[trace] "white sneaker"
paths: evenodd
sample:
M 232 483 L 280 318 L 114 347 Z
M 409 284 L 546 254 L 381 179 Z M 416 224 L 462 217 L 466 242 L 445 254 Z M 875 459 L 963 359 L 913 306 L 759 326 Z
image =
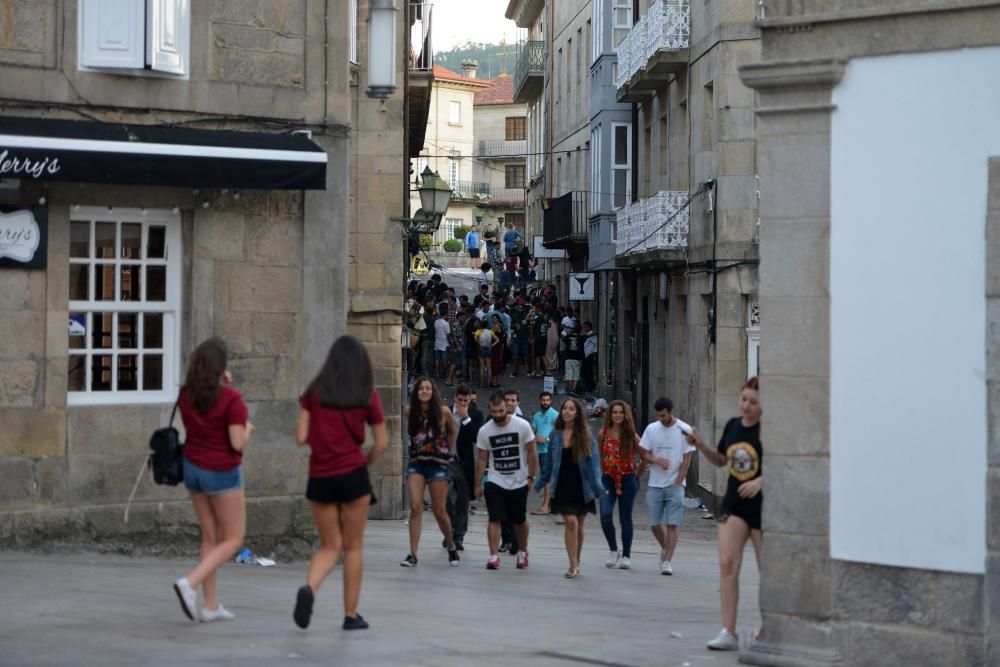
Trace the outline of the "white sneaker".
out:
M 230 621 L 235 619 L 235 615 L 224 608 L 221 602 L 216 610 L 209 610 L 204 608 L 201 610 L 200 617 L 201 622 Z
M 607 559 L 605 564 L 607 568 L 613 568 L 617 566 L 621 560 L 621 556 L 620 552 L 616 551 L 611 551 L 608 559 Z
M 739 642 L 737 637 L 723 628 L 715 639 L 706 643 L 707 649 L 721 651 L 730 651 L 739 649 Z
M 189 619 L 193 621 L 197 621 L 197 609 L 196 607 L 197 597 L 196 593 L 185 578 L 182 577 L 175 582 L 174 587 L 175 592 L 181 605 L 182 610 Z
M 629 557 L 622 556 L 618 563 L 618 568 L 626 570 L 631 569 L 631 563 Z
M 661 566 L 660 570 L 662 575 L 672 575 L 673 573 L 672 567 L 670 561 L 665 560 L 661 562 Z

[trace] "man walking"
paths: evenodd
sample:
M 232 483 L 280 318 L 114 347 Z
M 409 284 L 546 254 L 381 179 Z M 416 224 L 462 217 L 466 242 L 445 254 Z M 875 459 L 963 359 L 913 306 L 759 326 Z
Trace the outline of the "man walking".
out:
M 477 227 L 474 223 L 465 237 L 465 246 L 470 258 L 470 268 L 474 269 L 479 268 L 481 263 L 480 258 L 480 238 Z
M 548 453 L 548 442 L 559 414 L 552 406 L 552 394 L 544 390 L 539 396 L 540 409 L 536 412 L 532 419 L 532 427 L 536 436 L 536 450 L 538 454 L 541 474 L 544 478 L 551 465 Z M 538 515 L 546 515 L 550 513 L 549 500 L 549 492 L 550 484 L 546 484 L 544 488 L 541 506 L 532 513 Z
M 650 525 L 655 538 L 661 547 L 660 560 L 660 570 L 662 575 L 673 575 L 672 560 L 678 539 L 679 529 L 683 524 L 685 488 L 685 478 L 695 448 L 687 440 L 685 435 L 692 432 L 691 426 L 673 417 L 673 403 L 669 398 L 661 397 L 656 400 L 654 407 L 657 420 L 646 427 L 641 438 L 639 454 L 649 465 L 650 472 L 646 495 L 646 502 Z
M 434 347 L 435 371 L 436 377 L 446 379 L 449 377 L 449 338 L 451 330 L 450 323 L 448 319 L 449 306 L 446 302 L 439 305 L 439 316 L 434 323 Z
M 566 393 L 571 396 L 577 396 L 577 384 L 580 379 L 582 361 L 584 357 L 583 348 L 583 339 L 579 332 L 579 328 L 574 322 L 572 326 L 564 336 L 565 346 L 565 374 L 564 378 L 566 387 Z
M 499 549 L 500 552 L 507 552 L 513 555 L 517 554 L 519 549 L 519 541 L 512 521 L 501 521 L 501 543 Z M 519 405 L 519 392 L 515 389 L 507 389 L 503 391 L 505 404 L 509 415 L 523 418 L 523 413 Z
M 597 385 L 596 376 L 598 341 L 597 334 L 593 331 L 591 322 L 588 321 L 583 323 L 583 329 L 582 336 L 584 340 L 583 349 L 583 361 L 581 375 L 582 393 L 588 393 L 595 391 Z
M 448 470 L 450 485 L 446 508 L 452 524 L 454 542 L 458 551 L 464 551 L 464 537 L 467 532 L 470 501 L 474 491 L 474 481 L 476 462 L 476 440 L 484 419 L 482 412 L 472 405 L 473 391 L 469 384 L 462 383 L 457 386 L 452 410 L 458 430 L 456 441 L 456 457 L 449 465 Z
M 534 435 L 527 421 L 509 413 L 502 393 L 497 392 L 489 400 L 490 421 L 480 428 L 476 444 L 478 452 L 475 480 L 475 497 L 485 496 L 488 514 L 488 539 L 491 555 L 486 565 L 487 569 L 495 570 L 501 566 L 498 551 L 502 521 L 508 520 L 514 525 L 520 547 L 517 553 L 516 568 L 521 569 L 528 568 L 528 526 L 526 520 L 527 491 L 534 482 L 537 465 L 537 457 L 534 444 Z M 487 471 L 487 481 L 484 488 L 480 482 L 484 471 Z

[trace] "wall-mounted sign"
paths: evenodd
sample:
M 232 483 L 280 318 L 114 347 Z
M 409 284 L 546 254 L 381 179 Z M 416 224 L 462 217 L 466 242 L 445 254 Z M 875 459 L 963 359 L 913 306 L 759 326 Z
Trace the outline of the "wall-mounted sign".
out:
M 83 314 L 70 314 L 68 321 L 68 332 L 70 337 L 86 337 L 86 316 Z
M 533 238 L 533 256 L 540 259 L 565 259 L 567 255 L 565 250 L 551 249 L 545 248 L 543 244 L 543 235 L 535 235 Z
M 29 209 L 14 210 L 8 209 L 0 209 L 0 267 L 33 268 L 45 268 L 47 255 L 47 208 L 40 206 Z
M 591 301 L 595 299 L 595 273 L 571 273 L 569 279 L 568 285 L 569 289 L 569 299 L 572 301 Z

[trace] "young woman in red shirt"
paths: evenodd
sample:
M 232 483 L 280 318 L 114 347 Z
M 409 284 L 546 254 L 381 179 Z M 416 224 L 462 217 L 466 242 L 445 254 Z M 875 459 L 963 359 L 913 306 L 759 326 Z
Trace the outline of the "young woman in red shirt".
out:
M 625 401 L 613 400 L 605 415 L 604 425 L 598 436 L 601 459 L 602 482 L 608 493 L 600 498 L 601 525 L 610 550 L 610 555 L 605 564 L 609 568 L 631 569 L 630 553 L 633 536 L 632 510 L 637 495 L 644 466 L 638 455 L 639 436 L 636 431 L 631 407 Z M 616 502 L 619 509 L 619 521 L 621 529 L 622 551 L 618 551 L 613 515 Z
M 231 559 L 244 540 L 246 511 L 241 464 L 242 454 L 254 429 L 248 418 L 248 410 L 239 392 L 229 386 L 233 380 L 226 370 L 228 352 L 222 339 L 212 338 L 200 344 L 191 356 L 185 381 L 177 400 L 186 434 L 183 465 L 184 482 L 192 500 L 201 531 L 201 549 L 198 565 L 187 575 L 177 580 L 174 585 L 182 610 L 190 620 L 207 622 L 234 619 L 233 615 L 220 604 L 216 595 L 216 574 L 219 567 Z M 199 615 L 196 606 L 197 600 L 196 589 L 202 587 L 204 605 Z
M 352 336 L 342 336 L 335 341 L 321 370 L 300 398 L 300 411 L 296 428 L 296 442 L 310 447 L 309 476 L 306 493 L 320 538 L 320 549 L 313 554 L 309 564 L 306 584 L 298 590 L 293 619 L 300 628 L 307 628 L 310 622 L 315 595 L 343 552 L 343 589 L 345 616 L 342 627 L 346 630 L 366 629 L 370 626 L 357 611 L 363 572 L 363 535 L 370 505 L 374 502 L 368 467 L 376 462 L 387 447 L 387 431 L 379 395 L 374 389 L 372 365 L 365 347 Z M 366 424 L 371 426 L 375 444 L 366 455 L 362 448 L 365 438 Z

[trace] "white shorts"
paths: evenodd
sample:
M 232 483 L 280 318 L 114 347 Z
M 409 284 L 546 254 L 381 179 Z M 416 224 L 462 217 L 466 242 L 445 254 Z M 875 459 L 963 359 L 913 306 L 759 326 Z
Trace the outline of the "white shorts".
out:
M 567 359 L 565 362 L 565 381 L 577 381 L 580 379 L 581 361 L 573 359 Z

